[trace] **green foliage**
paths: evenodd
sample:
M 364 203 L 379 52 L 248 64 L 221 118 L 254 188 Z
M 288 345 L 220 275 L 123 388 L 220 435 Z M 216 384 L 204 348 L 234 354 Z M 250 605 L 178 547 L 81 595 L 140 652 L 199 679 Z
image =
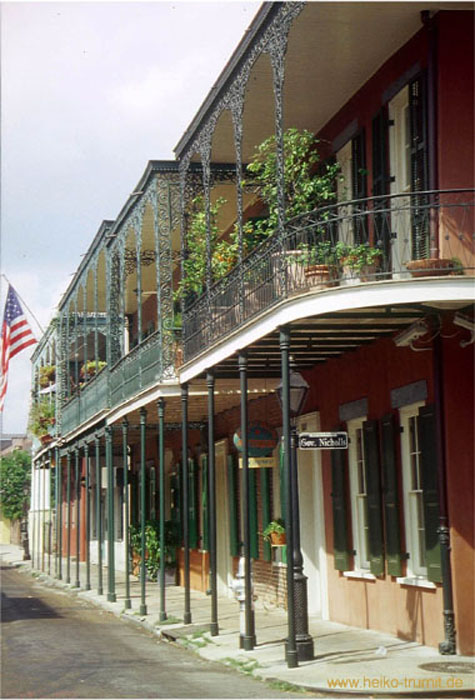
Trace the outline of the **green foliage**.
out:
M 270 542 L 272 533 L 279 534 L 285 534 L 285 523 L 283 519 L 279 518 L 268 523 L 262 534 L 263 538 Z
M 42 398 L 32 405 L 30 412 L 29 423 L 29 429 L 33 435 L 39 438 L 50 433 L 55 423 L 55 405 L 54 401 L 50 401 L 49 397 Z
M 364 267 L 372 265 L 376 265 L 380 263 L 382 258 L 382 253 L 380 249 L 372 247 L 367 243 L 352 245 L 346 244 L 340 241 L 335 245 L 335 254 L 341 265 L 357 272 L 361 272 Z
M 21 450 L 16 450 L 9 455 L 0 459 L 0 505 L 3 515 L 10 520 L 21 518 L 24 514 L 29 502 L 30 492 L 31 470 L 31 457 L 28 452 Z
M 145 539 L 146 559 L 145 564 L 147 572 L 151 580 L 156 580 L 160 564 L 161 551 L 160 548 L 160 523 L 156 520 L 147 520 L 145 526 Z M 167 566 L 173 566 L 176 562 L 176 548 L 178 544 L 175 532 L 175 524 L 170 521 L 165 521 L 165 560 Z M 140 525 L 129 525 L 129 540 L 131 550 L 140 555 L 141 551 L 141 529 Z
M 325 164 L 317 171 L 317 165 L 321 161 L 317 148 L 319 141 L 310 131 L 290 128 L 284 132 L 284 170 L 285 214 L 287 219 L 312 210 L 320 206 L 327 205 L 336 199 L 336 184 L 340 169 L 339 163 Z M 275 136 L 271 136 L 257 147 L 253 160 L 246 168 L 254 177 L 246 183 L 257 186 L 257 192 L 267 208 L 268 216 L 254 223 L 254 234 L 257 243 L 276 232 L 278 221 L 277 157 Z
M 56 369 L 55 365 L 46 365 L 39 367 L 39 383 L 42 388 L 45 388 L 51 385 L 55 381 L 55 377 Z
M 82 367 L 80 373 L 83 378 L 87 372 L 88 376 L 93 376 L 100 371 L 108 364 L 104 361 L 97 360 L 97 364 L 95 360 L 88 360 Z
M 334 264 L 335 260 L 335 257 L 331 241 L 326 240 L 322 240 L 313 245 L 303 244 L 300 248 L 301 254 L 297 257 L 297 261 L 301 264 L 306 266 L 315 265 L 325 265 Z

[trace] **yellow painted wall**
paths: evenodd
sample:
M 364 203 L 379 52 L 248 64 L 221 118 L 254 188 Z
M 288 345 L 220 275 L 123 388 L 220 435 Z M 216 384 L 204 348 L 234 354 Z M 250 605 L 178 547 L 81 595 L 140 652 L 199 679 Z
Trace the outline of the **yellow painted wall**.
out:
M 10 535 L 11 521 L 5 518 L 0 511 L 0 544 L 10 544 Z

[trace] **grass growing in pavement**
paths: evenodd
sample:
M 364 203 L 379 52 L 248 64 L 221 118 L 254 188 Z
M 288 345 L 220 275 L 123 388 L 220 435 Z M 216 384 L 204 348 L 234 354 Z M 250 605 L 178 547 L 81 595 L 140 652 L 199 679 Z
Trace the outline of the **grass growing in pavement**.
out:
M 173 616 L 169 616 L 166 620 L 160 621 L 162 620 L 157 619 L 155 623 L 156 626 L 161 626 L 175 624 L 182 622 L 183 621 L 179 618 Z
M 222 660 L 226 665 L 230 666 L 242 672 L 247 675 L 252 675 L 255 669 L 261 667 L 258 661 L 254 659 L 239 659 L 228 657 Z

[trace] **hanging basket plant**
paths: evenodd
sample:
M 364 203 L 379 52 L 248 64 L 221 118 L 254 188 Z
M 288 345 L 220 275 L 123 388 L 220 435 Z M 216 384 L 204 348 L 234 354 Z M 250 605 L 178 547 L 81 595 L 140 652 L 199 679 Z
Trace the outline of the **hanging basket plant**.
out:
M 271 544 L 271 546 L 282 546 L 286 544 L 286 537 L 285 524 L 283 520 L 279 518 L 270 522 L 264 530 L 262 534 L 263 538 Z
M 53 428 L 55 424 L 55 404 L 46 397 L 35 403 L 32 407 L 30 412 L 29 427 L 30 432 L 37 437 L 43 442 L 44 440 L 48 441 L 46 436 L 52 439 Z
M 46 388 L 51 385 L 55 383 L 55 375 L 56 369 L 55 365 L 44 365 L 39 368 L 39 384 L 41 388 Z
M 108 364 L 104 361 L 89 360 L 82 366 L 80 371 L 80 375 L 83 379 L 86 375 L 86 371 L 88 377 L 96 376 L 94 375 L 99 372 Z

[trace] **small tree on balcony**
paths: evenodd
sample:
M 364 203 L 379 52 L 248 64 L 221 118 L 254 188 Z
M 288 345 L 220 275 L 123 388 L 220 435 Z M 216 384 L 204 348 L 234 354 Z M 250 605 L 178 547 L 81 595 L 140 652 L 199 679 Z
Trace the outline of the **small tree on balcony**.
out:
M 285 210 L 287 219 L 331 203 L 336 200 L 336 184 L 340 171 L 340 165 L 336 163 L 324 163 L 318 168 L 321 159 L 318 149 L 319 140 L 309 131 L 290 128 L 284 132 L 284 178 Z M 257 243 L 271 235 L 277 230 L 278 220 L 277 156 L 275 136 L 271 136 L 257 147 L 253 160 L 248 164 L 247 169 L 254 177 L 245 184 L 254 185 L 259 196 L 267 208 L 268 216 L 262 218 L 253 225 L 253 232 Z

